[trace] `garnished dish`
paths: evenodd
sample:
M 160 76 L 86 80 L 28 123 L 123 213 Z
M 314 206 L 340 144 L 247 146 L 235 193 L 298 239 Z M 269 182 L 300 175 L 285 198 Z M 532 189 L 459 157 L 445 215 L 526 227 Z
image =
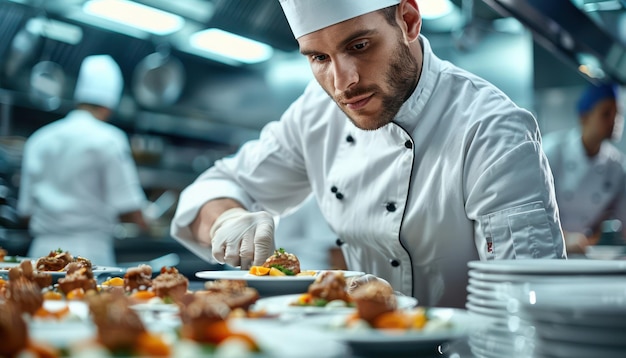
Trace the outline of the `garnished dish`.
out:
M 256 276 L 313 276 L 317 274 L 317 271 L 309 270 L 301 272 L 299 259 L 294 254 L 286 252 L 283 248 L 279 248 L 264 262 L 262 266 L 252 266 L 249 270 L 249 274 Z
M 319 274 L 326 271 L 335 271 L 342 272 L 345 277 L 362 276 L 364 272 L 350 271 L 328 270 L 301 270 L 299 260 L 295 254 L 289 253 L 281 248 L 273 253 L 261 266 L 253 266 L 248 270 L 202 271 L 196 273 L 196 277 L 209 280 L 241 280 L 246 281 L 247 285 L 258 290 L 261 295 L 266 296 L 274 295 L 297 294 L 306 292 L 310 284 L 314 282 Z
M 29 260 L 9 269 L 8 280 L 0 280 L 0 333 L 3 338 L 10 338 L 11 344 L 1 344 L 0 355 L 11 357 L 23 354 L 34 357 L 59 357 L 81 355 L 144 357 L 149 356 L 167 357 L 221 355 L 223 351 L 234 356 L 246 356 L 263 351 L 253 336 L 229 327 L 228 320 L 236 318 L 256 318 L 263 315 L 259 311 L 249 315 L 247 310 L 259 297 L 258 291 L 246 286 L 245 281 L 223 281 L 208 282 L 204 290 L 190 292 L 188 279 L 174 267 L 163 267 L 154 278 L 151 266 L 143 265 L 128 269 L 124 277 L 112 277 L 98 286 L 90 266 L 78 261 L 70 261 L 65 267 L 66 275 L 53 284 L 49 274 L 38 270 Z M 177 314 L 165 315 L 162 321 L 155 320 L 153 315 L 144 315 L 133 306 L 156 300 L 163 306 L 175 307 Z
M 350 295 L 356 307 L 355 311 L 349 314 L 340 315 L 309 322 L 314 325 L 320 325 L 323 329 L 332 330 L 334 336 L 348 344 L 355 354 L 394 353 L 415 352 L 419 350 L 425 350 L 433 352 L 437 345 L 450 340 L 460 338 L 467 335 L 474 324 L 472 319 L 465 310 L 450 308 L 432 308 L 420 306 L 407 308 L 400 305 L 401 296 L 396 295 L 390 285 L 381 281 L 370 281 L 356 288 Z
M 285 275 L 280 277 L 251 275 L 248 271 L 236 271 L 248 279 L 216 279 L 207 281 L 201 289 L 190 291 L 189 280 L 175 267 L 163 267 L 155 273 L 149 265 L 139 265 L 128 269 L 118 277 L 111 277 L 100 283 L 95 278 L 93 266 L 77 260 L 69 261 L 63 268 L 64 275 L 55 282 L 51 277 L 51 271 L 39 271 L 33 260 L 28 260 L 8 269 L 6 279 L 0 280 L 0 336 L 9 339 L 11 344 L 0 344 L 0 356 L 14 357 L 23 356 L 46 358 L 82 356 L 115 357 L 208 357 L 301 356 L 303 347 L 315 345 L 320 356 L 346 356 L 347 347 L 336 341 L 329 342 L 326 332 L 297 324 L 285 331 L 283 316 L 257 306 L 262 297 L 259 291 L 248 283 L 258 280 L 292 283 L 301 280 L 307 285 L 292 300 L 306 294 L 319 305 L 309 307 L 327 309 L 340 300 L 351 307 L 354 303 L 346 293 L 346 277 L 362 275 L 362 273 L 343 271 L 314 271 L 314 276 Z M 296 271 L 293 262 L 268 260 L 269 265 L 277 265 L 292 272 Z M 273 259 L 294 259 L 278 250 Z M 67 259 L 66 252 L 58 252 L 53 258 L 60 254 Z M 322 306 L 322 300 L 328 301 Z
M 356 312 L 356 304 L 353 298 L 349 292 L 349 285 L 344 275 L 344 271 L 322 271 L 316 277 L 315 281 L 309 285 L 307 292 L 300 294 L 285 295 L 262 298 L 255 304 L 255 308 L 264 310 L 270 313 L 294 313 L 317 314 L 327 314 L 350 313 Z M 416 298 L 405 296 L 396 296 L 398 309 L 407 309 L 416 306 L 417 302 Z

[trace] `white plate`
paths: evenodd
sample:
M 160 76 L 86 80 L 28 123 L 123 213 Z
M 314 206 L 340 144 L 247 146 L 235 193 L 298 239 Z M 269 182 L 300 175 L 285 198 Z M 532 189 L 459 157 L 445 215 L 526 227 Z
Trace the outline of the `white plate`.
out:
M 471 302 L 466 302 L 465 306 L 469 312 L 474 313 L 480 316 L 486 316 L 490 318 L 503 319 L 508 319 L 508 313 L 504 310 L 494 308 L 490 307 L 486 307 L 475 304 Z
M 507 302 L 505 301 L 492 298 L 486 298 L 470 293 L 467 297 L 467 301 L 480 306 L 505 311 L 506 309 Z
M 349 357 L 350 353 L 347 348 L 343 343 L 339 342 L 326 332 L 312 329 L 299 325 L 300 321 L 292 322 L 285 322 L 277 320 L 253 319 L 243 319 L 229 319 L 228 324 L 229 328 L 235 332 L 244 332 L 252 335 L 260 347 L 262 352 L 258 355 L 251 355 L 250 358 L 255 357 L 289 358 L 300 357 L 309 357 L 340 358 Z
M 140 303 L 131 305 L 130 307 L 135 310 L 139 312 L 156 312 L 171 313 L 175 313 L 179 312 L 179 308 L 177 304 L 171 303 L 165 303 L 150 302 L 146 303 Z
M 264 310 L 270 313 L 279 313 L 322 314 L 346 314 L 355 312 L 356 308 L 352 307 L 325 307 L 303 306 L 293 306 L 292 303 L 297 301 L 301 294 L 294 294 L 290 295 L 285 295 L 262 298 L 255 303 L 252 309 L 257 310 Z M 417 306 L 417 299 L 413 297 L 397 295 L 398 309 L 408 309 Z
M 590 245 L 585 248 L 585 256 L 590 259 L 611 260 L 617 259 L 626 256 L 626 245 Z
M 32 318 L 27 321 L 29 330 L 29 335 L 33 340 L 50 344 L 55 347 L 62 348 L 69 347 L 71 344 L 88 340 L 95 338 L 97 331 L 95 326 L 89 316 L 89 310 L 88 305 L 82 301 L 46 300 L 43 303 L 43 307 L 47 310 L 52 312 L 59 311 L 68 307 L 71 315 L 58 319 L 50 319 Z
M 125 272 L 124 268 L 117 267 L 99 266 L 95 266 L 92 270 L 94 276 L 97 280 L 101 276 L 105 275 L 118 276 L 122 276 Z M 59 278 L 63 278 L 67 275 L 65 271 L 40 271 L 38 272 L 49 274 L 51 275 L 54 283 L 56 283 Z
M 264 296 L 283 295 L 288 294 L 305 293 L 311 283 L 313 283 L 316 277 L 322 270 L 317 271 L 316 275 L 312 276 L 256 276 L 251 274 L 247 271 L 233 270 L 225 271 L 202 271 L 196 273 L 196 277 L 209 280 L 243 280 L 247 282 L 248 286 L 257 289 L 260 295 Z M 342 271 L 345 277 L 349 277 L 360 276 L 364 274 L 363 272 L 353 271 Z
M 561 324 L 548 322 L 543 322 L 535 320 L 532 324 L 536 336 L 540 339 L 544 339 L 563 342 L 572 342 L 580 344 L 592 344 L 610 347 L 617 347 L 626 348 L 626 340 L 624 340 L 624 334 L 623 330 L 613 328 L 597 327 L 592 328 L 588 326 L 580 325 Z
M 518 291 L 513 293 L 512 297 L 520 301 L 520 316 L 530 320 L 549 321 L 558 323 L 620 328 L 626 328 L 626 279 L 615 280 L 610 281 L 588 282 L 583 285 L 563 283 L 557 284 L 545 284 L 533 283 L 518 287 Z
M 452 325 L 448 328 L 431 332 L 425 331 L 387 331 L 372 329 L 354 330 L 332 327 L 326 316 L 318 316 L 317 321 L 321 328 L 337 339 L 349 345 L 355 356 L 391 356 L 395 354 L 410 353 L 415 357 L 420 352 L 436 354 L 439 345 L 449 341 L 457 340 L 467 337 L 469 333 L 482 325 L 465 310 L 453 308 L 428 308 L 429 316 L 444 320 Z M 345 316 L 338 319 L 348 319 Z
M 623 348 L 619 347 L 615 348 L 604 346 L 581 344 L 578 344 L 570 342 L 565 343 L 556 341 L 540 339 L 542 340 L 537 341 L 535 352 L 540 356 L 545 356 L 542 354 L 546 354 L 551 357 L 566 358 L 588 358 L 592 357 L 613 358 L 623 358 L 625 353 Z
M 528 282 L 541 283 L 578 283 L 582 284 L 603 281 L 622 281 L 626 280 L 626 276 L 618 274 L 585 274 L 565 275 L 559 274 L 543 275 L 521 274 L 498 273 L 480 272 L 470 270 L 468 274 L 472 283 L 477 286 L 484 287 L 491 286 L 495 292 L 501 291 L 508 283 L 524 283 Z
M 43 304 L 43 308 L 51 312 L 56 312 L 66 308 L 67 307 L 72 315 L 77 318 L 84 321 L 89 320 L 89 308 L 86 302 L 75 300 L 66 301 L 64 300 L 44 300 Z
M 610 260 L 595 260 L 573 259 L 566 260 L 558 259 L 520 259 L 516 260 L 501 260 L 479 261 L 469 261 L 468 268 L 485 272 L 500 273 L 533 274 L 539 275 L 564 274 L 617 273 L 626 273 L 626 260 L 622 261 Z
M 469 270 L 468 273 L 470 277 L 468 281 L 468 284 L 482 289 L 485 290 L 493 291 L 499 283 L 500 282 L 495 282 L 483 281 L 485 280 L 475 278 L 474 276 L 480 276 L 485 275 L 484 273 L 471 270 Z
M 124 274 L 126 269 L 118 267 L 100 266 L 94 266 L 92 270 L 95 277 L 105 274 Z M 8 271 L 8 269 L 12 267 L 19 266 L 20 263 L 8 262 L 0 262 L 0 272 L 4 271 Z M 66 272 L 64 271 L 38 271 L 40 272 L 50 274 L 54 277 L 61 277 L 65 276 Z
M 20 265 L 20 263 L 18 262 L 0 262 L 0 270 L 7 270 L 10 268 Z
M 471 284 L 467 286 L 467 290 L 469 294 L 472 294 L 480 297 L 485 298 L 495 299 L 494 291 L 490 290 L 487 290 L 476 286 Z

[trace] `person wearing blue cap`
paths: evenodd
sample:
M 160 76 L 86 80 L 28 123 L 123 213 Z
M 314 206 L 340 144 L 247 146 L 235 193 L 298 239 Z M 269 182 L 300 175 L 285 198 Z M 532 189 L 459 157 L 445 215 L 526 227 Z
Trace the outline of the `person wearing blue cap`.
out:
M 469 260 L 531 259 L 566 258 L 551 174 L 540 144 L 541 140 L 537 122 L 530 112 L 521 108 L 491 83 L 435 56 L 428 39 L 421 34 L 422 18 L 417 0 L 279 0 L 302 55 L 308 60 L 314 78 L 279 120 L 266 124 L 257 140 L 246 142 L 235 155 L 219 160 L 181 193 L 171 228 L 172 236 L 205 260 L 247 268 L 264 263 L 274 250 L 274 217 L 287 214 L 313 194 L 324 217 L 335 234 L 349 270 L 362 272 L 387 281 L 395 290 L 417 298 L 420 305 L 465 307 Z
M 142 213 L 146 200 L 131 153 L 127 135 L 120 129 L 107 122 L 117 108 L 123 92 L 123 75 L 118 65 L 110 55 L 93 55 L 85 58 L 81 64 L 74 93 L 75 109 L 69 112 L 66 117 L 39 128 L 28 139 L 24 148 L 21 180 L 18 198 L 18 212 L 29 222 L 29 230 L 33 238 L 27 255 L 34 258 L 45 256 L 58 249 L 89 259 L 94 265 L 111 266 L 117 264 L 114 249 L 114 231 L 119 221 L 127 221 L 135 223 L 144 229 L 148 228 Z
M 621 120 L 618 103 L 617 86 L 611 83 L 589 84 L 583 91 L 576 104 L 579 122 L 575 128 L 547 133 L 543 139 L 543 149 L 547 157 L 554 176 L 556 195 L 568 253 L 573 254 L 584 254 L 587 246 L 597 242 L 602 231 L 601 225 L 605 220 L 616 219 L 626 224 L 626 201 L 625 195 L 626 177 L 624 165 L 624 156 L 616 146 L 611 143 L 612 139 L 621 137 L 621 126 L 615 124 L 617 120 Z

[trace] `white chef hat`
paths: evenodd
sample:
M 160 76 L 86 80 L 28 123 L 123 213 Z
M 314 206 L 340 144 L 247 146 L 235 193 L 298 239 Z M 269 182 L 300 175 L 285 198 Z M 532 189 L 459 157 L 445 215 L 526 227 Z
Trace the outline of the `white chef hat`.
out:
M 304 35 L 352 18 L 387 7 L 399 4 L 401 0 L 279 0 L 289 24 L 296 39 Z
M 79 72 L 74 94 L 74 98 L 77 103 L 85 103 L 103 106 L 112 109 L 116 108 L 119 103 L 124 85 L 121 71 L 118 65 L 112 57 L 108 55 L 93 55 L 85 58 L 82 63 Z

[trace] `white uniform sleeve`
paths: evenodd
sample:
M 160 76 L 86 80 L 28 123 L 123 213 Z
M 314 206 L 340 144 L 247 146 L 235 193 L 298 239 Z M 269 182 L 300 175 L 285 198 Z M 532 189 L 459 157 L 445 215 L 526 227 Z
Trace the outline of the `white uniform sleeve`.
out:
M 529 116 L 520 116 L 516 118 L 505 118 L 495 119 L 485 125 L 489 130 L 476 133 L 469 149 L 466 164 L 466 191 L 467 195 L 466 208 L 469 218 L 475 221 L 475 236 L 478 252 L 484 254 L 486 259 L 531 258 L 560 258 L 566 256 L 554 190 L 554 184 L 546 156 L 542 151 L 539 134 L 535 127 L 537 123 Z
M 250 211 L 265 210 L 274 215 L 279 215 L 299 205 L 311 192 L 303 157 L 293 153 L 302 153 L 298 146 L 303 142 L 299 137 L 304 129 L 294 122 L 296 118 L 295 114 L 299 109 L 299 103 L 297 100 L 285 113 L 279 122 L 273 122 L 266 125 L 262 131 L 259 139 L 248 142 L 233 156 L 217 161 L 214 166 L 205 171 L 189 186 L 181 193 L 177 209 L 171 225 L 171 235 L 189 248 L 196 245 L 192 240 L 189 224 L 194 220 L 203 204 L 213 199 L 222 198 L 231 198 L 238 201 Z M 193 250 L 202 257 L 210 256 L 210 252 L 204 255 Z

